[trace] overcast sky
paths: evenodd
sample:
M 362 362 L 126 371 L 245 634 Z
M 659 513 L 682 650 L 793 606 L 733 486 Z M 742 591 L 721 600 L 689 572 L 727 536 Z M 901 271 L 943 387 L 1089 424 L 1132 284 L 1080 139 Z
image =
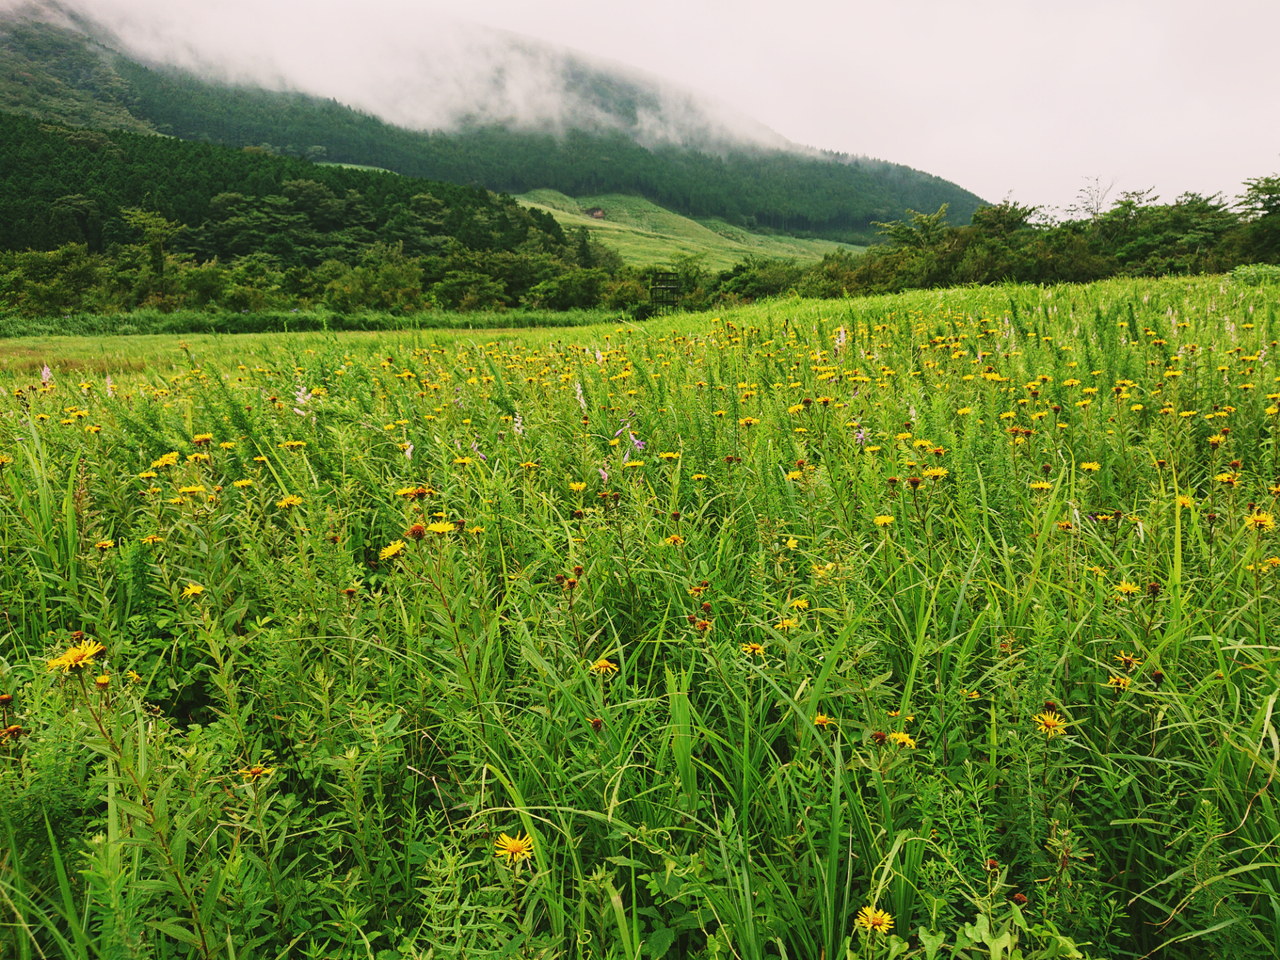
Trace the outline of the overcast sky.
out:
M 903 163 L 947 178 L 987 199 L 1066 207 L 1089 177 L 1120 191 L 1153 187 L 1168 201 L 1183 191 L 1237 195 L 1245 178 L 1280 173 L 1280 77 L 1275 50 L 1280 32 L 1280 0 L 1072 0 L 952 0 L 738 0 L 734 3 L 668 0 L 621 4 L 598 0 L 473 0 L 463 4 L 422 0 L 64 0 L 68 5 L 110 22 L 130 45 L 187 65 L 217 66 L 228 76 L 261 81 L 270 76 L 399 120 L 431 99 L 463 96 L 488 68 L 467 22 L 523 34 L 630 66 L 722 101 L 799 143 Z M 535 105 L 544 93 L 533 83 L 522 93 Z

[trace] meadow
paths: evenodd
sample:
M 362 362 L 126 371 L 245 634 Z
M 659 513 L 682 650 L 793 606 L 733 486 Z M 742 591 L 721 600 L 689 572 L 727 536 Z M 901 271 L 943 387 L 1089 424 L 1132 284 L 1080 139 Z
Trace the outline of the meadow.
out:
M 328 333 L 0 342 L 0 613 L 0 955 L 24 958 L 758 958 L 1269 957 L 1280 942 L 1280 822 L 1272 792 L 1280 756 L 1276 522 L 1280 484 L 1277 284 L 1202 278 L 955 289 L 832 301 L 777 300 L 724 312 L 552 330 Z
M 699 257 L 709 271 L 730 270 L 748 257 L 793 259 L 804 265 L 819 261 L 826 254 L 839 250 L 862 252 L 865 247 L 818 239 L 803 239 L 785 235 L 756 233 L 715 218 L 683 217 L 640 197 L 617 194 L 572 198 L 552 189 L 534 190 L 516 197 L 524 205 L 550 213 L 568 235 L 582 228 L 620 255 L 626 265 L 667 267 L 674 256 Z M 604 211 L 604 219 L 596 219 L 583 212 L 597 207 Z

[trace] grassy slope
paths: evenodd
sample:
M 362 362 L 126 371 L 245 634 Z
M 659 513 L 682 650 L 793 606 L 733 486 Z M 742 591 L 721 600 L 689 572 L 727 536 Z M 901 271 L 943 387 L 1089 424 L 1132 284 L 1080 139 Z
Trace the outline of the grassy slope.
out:
M 553 190 L 534 190 L 516 198 L 524 204 L 550 212 L 567 232 L 584 226 L 598 239 L 619 251 L 627 263 L 640 266 L 669 263 L 673 255 L 704 255 L 706 267 L 715 270 L 730 268 L 749 255 L 815 261 L 828 252 L 841 248 L 858 251 L 864 248 L 826 241 L 754 234 L 719 220 L 693 220 L 671 212 L 643 198 L 613 194 L 575 199 Z M 596 220 L 582 212 L 599 206 L 605 213 L 605 220 Z

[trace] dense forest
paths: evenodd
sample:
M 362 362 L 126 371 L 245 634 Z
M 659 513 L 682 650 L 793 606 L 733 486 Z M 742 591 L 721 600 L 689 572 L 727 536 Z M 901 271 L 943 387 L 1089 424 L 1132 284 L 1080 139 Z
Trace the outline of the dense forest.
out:
M 258 147 L 239 149 L 148 135 L 57 126 L 10 114 L 0 114 L 0 309 L 26 318 L 145 309 L 227 312 L 320 309 L 343 315 L 372 310 L 401 314 L 433 310 L 570 309 L 604 307 L 642 317 L 651 309 L 650 290 L 657 268 L 634 268 L 582 230 L 568 237 L 552 217 L 486 190 L 271 155 Z M 884 242 L 862 256 L 837 251 L 814 265 L 755 257 L 716 275 L 696 257 L 673 257 L 670 265 L 683 307 L 695 309 L 786 294 L 833 297 L 972 283 L 1089 281 L 1111 276 L 1185 275 L 1280 263 L 1280 177 L 1250 179 L 1237 203 L 1188 193 L 1167 204 L 1149 193 L 1124 194 L 1112 204 L 1058 224 L 1044 221 L 1033 208 L 1007 203 L 980 208 L 968 224 L 950 225 L 946 207 L 876 224 Z
M 272 153 L 327 162 L 375 166 L 408 175 L 514 193 L 548 187 L 573 196 L 607 193 L 633 193 L 686 216 L 719 217 L 741 227 L 863 243 L 874 236 L 873 222 L 904 216 L 908 209 L 933 209 L 946 202 L 956 222 L 965 221 L 982 202 L 977 196 L 939 178 L 903 166 L 864 158 L 822 157 L 746 147 L 720 154 L 674 147 L 644 148 L 624 133 L 571 130 L 562 136 L 487 126 L 451 132 L 424 133 L 400 128 L 336 103 L 298 94 L 219 86 L 185 74 L 151 69 L 95 45 L 89 40 L 44 24 L 0 24 L 0 108 L 70 124 L 150 130 L 188 140 L 239 147 L 256 146 Z

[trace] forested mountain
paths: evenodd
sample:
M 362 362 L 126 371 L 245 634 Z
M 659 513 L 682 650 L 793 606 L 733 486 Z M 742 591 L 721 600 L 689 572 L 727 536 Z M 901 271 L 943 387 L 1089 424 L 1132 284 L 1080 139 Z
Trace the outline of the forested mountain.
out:
M 408 254 L 436 251 L 449 241 L 474 250 L 511 250 L 532 245 L 564 246 L 567 239 L 551 215 L 520 206 L 513 198 L 477 188 L 272 156 L 259 149 L 240 150 L 122 131 L 110 133 L 42 124 L 34 119 L 0 113 L 0 249 L 49 249 L 68 242 L 86 244 L 91 252 L 136 238 L 136 232 L 119 214 L 122 208 L 140 207 L 185 228 L 182 246 L 203 259 L 268 252 L 286 265 L 315 265 L 327 259 L 350 260 L 372 243 L 401 243 Z
M 875 236 L 874 223 L 949 204 L 953 222 L 966 222 L 982 201 L 947 181 L 899 165 L 717 141 L 717 150 L 657 142 L 643 145 L 627 124 L 543 132 L 474 123 L 449 132 L 420 132 L 393 125 L 335 102 L 299 94 L 213 84 L 182 72 L 151 68 L 112 51 L 68 27 L 26 20 L 0 23 L 0 108 L 67 123 L 154 131 L 184 139 L 239 147 L 258 146 L 269 152 L 318 161 L 376 166 L 404 174 L 516 193 L 547 187 L 572 195 L 631 193 L 688 216 L 717 217 L 747 228 L 865 242 Z M 603 110 L 629 117 L 639 110 L 635 85 L 611 85 L 597 72 L 577 81 Z

